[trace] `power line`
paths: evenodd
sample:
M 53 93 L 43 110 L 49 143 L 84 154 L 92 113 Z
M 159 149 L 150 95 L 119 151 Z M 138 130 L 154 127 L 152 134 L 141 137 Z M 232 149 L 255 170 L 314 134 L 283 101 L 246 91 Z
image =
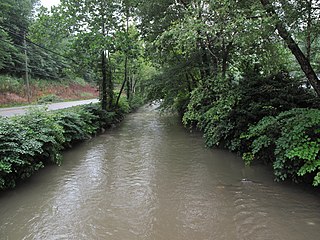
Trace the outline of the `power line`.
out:
M 34 65 L 30 65 L 29 67 L 30 71 L 31 69 L 30 74 L 36 76 L 40 77 L 39 76 L 55 79 L 59 79 L 59 76 L 56 75 L 56 76 L 46 73 L 33 72 L 32 69 L 34 69 L 37 67 Z M 0 38 L 0 41 L 5 42 L 9 44 L 13 45 L 22 49 L 23 50 L 25 50 L 25 47 Z M 51 55 L 49 55 L 47 56 L 56 62 L 58 62 L 63 65 L 67 66 L 71 66 L 72 65 L 67 62 L 59 61 L 60 60 L 53 59 Z M 11 68 L 13 67 L 7 67 L 7 69 L 16 70 L 14 71 L 18 70 L 18 72 L 25 70 L 23 68 L 19 68 L 19 70 L 17 67 Z
M 62 57 L 66 59 L 73 61 L 71 62 L 76 62 L 75 60 L 64 56 L 63 55 L 49 49 L 42 46 L 38 44 L 33 42 L 27 38 L 26 37 L 26 41 L 34 45 L 47 51 Z
M 14 45 L 23 49 L 24 51 L 25 47 L 22 46 L 15 43 L 13 43 L 11 42 L 0 38 L 0 42 L 1 41 L 8 43 L 12 45 Z
M 46 77 L 53 79 L 60 79 L 61 77 L 57 75 L 55 75 L 44 73 L 36 73 L 30 69 L 29 74 L 35 77 L 41 77 L 39 76 Z M 15 72 L 23 72 L 24 70 L 24 68 L 20 67 L 22 68 L 12 67 L 8 67 L 5 69 L 12 70 L 19 70 Z M 29 67 L 34 68 L 34 66 L 33 65 L 29 65 Z
M 24 36 L 20 34 L 18 34 L 18 33 L 8 29 L 2 26 L 0 26 L 0 28 L 8 33 L 12 34 L 21 38 L 25 37 Z
M 52 50 L 42 46 L 42 45 L 35 43 L 29 39 L 27 38 L 25 38 L 28 43 L 30 43 L 42 49 L 52 53 L 56 55 L 60 56 L 66 59 L 71 60 L 71 61 L 76 63 L 76 61 L 74 59 L 66 57 L 63 55 L 56 52 Z M 24 38 L 24 37 L 19 34 L 16 33 L 1 26 L 0 25 L 0 29 L 2 29 L 7 32 L 7 33 L 12 34 L 19 38 L 23 40 Z
M 72 66 L 71 64 L 66 61 L 65 62 L 62 60 L 63 61 L 55 59 L 50 55 L 46 55 L 49 56 L 47 57 L 54 61 L 64 65 L 71 66 Z M 25 47 L 15 43 L 5 40 L 0 38 L 0 41 L 5 42 L 9 44 L 13 45 L 22 49 L 23 50 L 25 50 Z M 41 55 L 39 52 L 38 54 L 41 56 Z
M 45 50 L 44 53 L 49 52 L 53 54 L 61 57 L 67 60 L 71 60 L 71 63 L 66 61 L 54 59 L 52 55 L 48 54 L 48 58 L 67 67 L 67 66 L 72 67 L 72 65 L 77 63 L 74 59 L 64 56 L 61 54 L 54 51 L 34 42 L 27 38 L 25 38 L 26 41 L 31 44 L 35 46 L 44 50 Z M 0 28 L 10 35 L 13 35 L 22 40 L 24 39 L 24 36 L 4 27 L 0 25 Z M 32 72 L 31 70 L 31 75 L 38 76 L 46 77 L 54 79 L 59 79 L 59 76 L 50 75 L 50 74 Z M 24 50 L 26 49 L 25 47 L 14 42 L 12 42 L 2 39 L 0 39 L 0 41 L 6 42 L 7 43 L 18 47 Z M 31 65 L 31 69 L 30 70 L 35 68 L 35 66 Z M 41 52 L 38 52 L 39 56 L 41 56 Z M 17 70 L 17 67 L 13 69 Z M 7 69 L 11 69 L 10 67 Z
M 15 22 L 14 27 L 18 27 L 16 28 L 19 29 L 23 31 L 23 32 L 27 32 L 27 28 L 26 27 L 16 23 Z M 4 22 L 1 23 L 1 24 L 7 27 L 12 28 L 12 25 L 7 24 Z

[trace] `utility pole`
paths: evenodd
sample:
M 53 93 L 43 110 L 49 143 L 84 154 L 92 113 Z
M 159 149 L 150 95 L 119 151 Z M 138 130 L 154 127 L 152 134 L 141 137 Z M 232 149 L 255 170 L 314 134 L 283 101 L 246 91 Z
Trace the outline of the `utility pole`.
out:
M 28 66 L 28 61 L 27 48 L 26 37 L 26 33 L 25 31 L 23 37 L 24 42 L 25 58 L 25 77 L 26 91 L 27 99 L 30 104 L 30 87 L 29 83 Z

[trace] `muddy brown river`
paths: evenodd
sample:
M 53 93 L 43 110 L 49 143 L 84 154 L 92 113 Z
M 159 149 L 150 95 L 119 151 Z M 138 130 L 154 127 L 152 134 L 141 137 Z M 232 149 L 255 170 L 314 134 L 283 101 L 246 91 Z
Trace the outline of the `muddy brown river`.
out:
M 313 191 L 288 183 L 274 183 L 271 170 L 264 166 L 245 167 L 240 158 L 231 153 L 221 150 L 206 149 L 200 133 L 190 133 L 181 126 L 177 117 L 169 114 L 160 114 L 153 106 L 147 106 L 130 115 L 117 127 L 64 153 L 64 162 L 61 167 L 51 166 L 44 169 L 14 190 L 0 194 L 0 239 L 76 240 L 104 239 L 111 240 L 242 240 L 320 240 L 320 197 Z

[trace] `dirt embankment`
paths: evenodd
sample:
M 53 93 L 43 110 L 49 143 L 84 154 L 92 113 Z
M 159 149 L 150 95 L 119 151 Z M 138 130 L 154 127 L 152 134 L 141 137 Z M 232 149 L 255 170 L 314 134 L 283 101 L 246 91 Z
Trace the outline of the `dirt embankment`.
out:
M 89 84 L 85 85 L 74 83 L 67 85 L 56 85 L 44 86 L 40 87 L 35 85 L 30 86 L 31 97 L 30 102 L 34 103 L 45 97 L 49 97 L 64 101 L 65 100 L 73 100 L 88 99 L 97 98 L 99 95 L 97 88 L 90 85 Z M 28 103 L 27 93 L 23 92 L 18 92 L 6 91 L 2 90 L 0 93 L 0 106 L 18 105 L 21 104 Z

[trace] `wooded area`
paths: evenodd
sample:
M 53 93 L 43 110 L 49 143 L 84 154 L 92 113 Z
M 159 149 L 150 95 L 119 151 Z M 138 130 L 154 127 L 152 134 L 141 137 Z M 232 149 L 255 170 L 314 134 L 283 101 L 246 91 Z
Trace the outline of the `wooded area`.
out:
M 129 103 L 134 105 L 142 101 L 163 100 L 161 107 L 178 110 L 186 127 L 196 127 L 203 131 L 208 146 L 224 147 L 241 154 L 248 165 L 255 159 L 273 165 L 276 180 L 308 181 L 320 185 L 320 113 L 319 108 L 320 84 L 319 75 L 320 67 L 319 40 L 320 2 L 316 0 L 215 0 L 161 0 L 157 1 L 137 0 L 103 0 L 62 0 L 60 5 L 49 10 L 38 6 L 38 1 L 20 0 L 2 0 L 0 4 L 2 11 L 0 19 L 0 74 L 8 74 L 22 77 L 27 73 L 35 77 L 46 77 L 53 80 L 64 78 L 79 77 L 98 82 L 103 109 L 113 109 L 118 103 L 120 95 L 124 89 Z M 25 69 L 26 58 L 29 71 Z

